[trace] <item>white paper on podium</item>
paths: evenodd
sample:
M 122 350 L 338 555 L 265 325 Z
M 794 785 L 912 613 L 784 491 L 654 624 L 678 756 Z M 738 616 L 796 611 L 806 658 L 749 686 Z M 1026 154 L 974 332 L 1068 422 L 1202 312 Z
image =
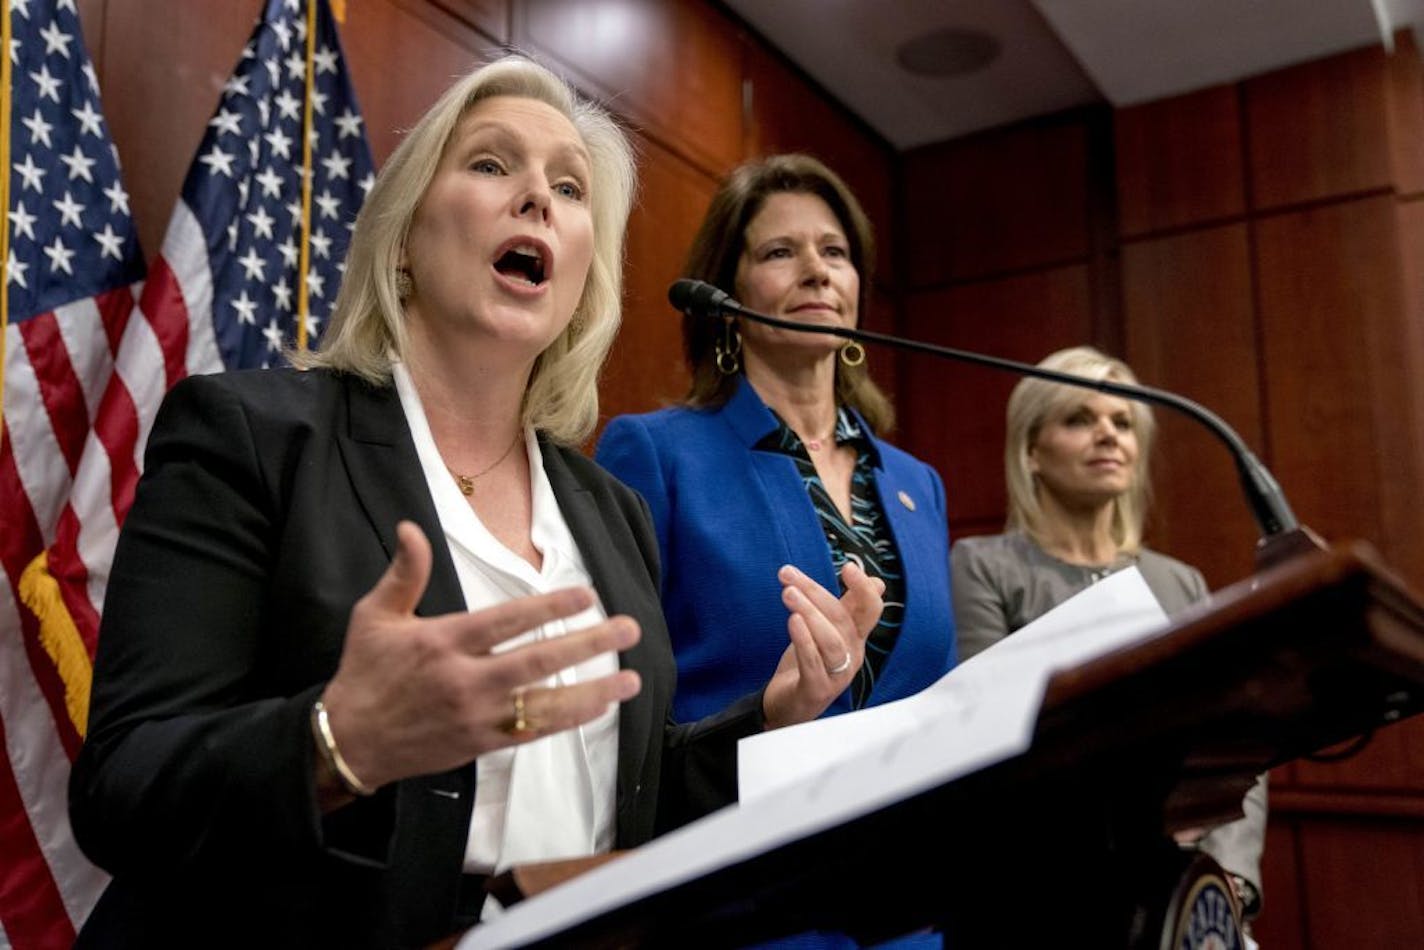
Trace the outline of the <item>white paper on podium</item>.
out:
M 554 935 L 582 921 L 858 817 L 1026 751 L 1046 683 L 1052 673 L 1154 635 L 1165 625 L 1166 618 L 1135 567 L 1110 576 L 959 667 L 919 695 L 884 706 L 779 730 L 742 741 L 739 769 L 752 759 L 756 775 L 749 784 L 743 771 L 742 803 L 714 813 L 519 904 L 466 933 L 456 950 L 517 947 Z
M 941 763 L 957 762 L 963 775 L 1026 749 L 1048 679 L 1058 669 L 1072 666 L 1132 642 L 1166 623 L 1166 616 L 1136 567 L 1116 573 L 1083 591 L 955 669 L 918 694 L 892 703 L 754 736 L 739 742 L 739 798 L 744 804 L 822 770 L 826 764 L 869 749 L 937 720 L 953 720 L 961 730 L 956 743 L 938 753 Z

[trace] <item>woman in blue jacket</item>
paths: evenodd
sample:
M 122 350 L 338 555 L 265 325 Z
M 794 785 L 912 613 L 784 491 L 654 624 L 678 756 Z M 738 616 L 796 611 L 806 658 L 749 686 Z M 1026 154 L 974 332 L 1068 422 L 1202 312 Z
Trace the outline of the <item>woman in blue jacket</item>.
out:
M 680 406 L 611 420 L 597 448 L 597 460 L 644 496 L 651 507 L 663 559 L 663 603 L 678 663 L 677 715 L 694 716 L 718 708 L 763 680 L 786 646 L 786 611 L 774 576 L 777 564 L 792 563 L 832 590 L 841 565 L 850 559 L 886 583 L 885 612 L 861 656 L 849 656 L 826 671 L 844 679 L 845 691 L 826 713 L 836 714 L 909 696 L 940 678 L 955 662 L 944 489 L 936 470 L 879 438 L 893 423 L 892 406 L 866 373 L 864 348 L 832 336 L 781 330 L 745 321 L 684 317 L 684 344 L 693 384 Z M 792 154 L 746 164 L 733 172 L 715 195 L 689 255 L 684 275 L 720 286 L 751 309 L 796 321 L 854 328 L 867 303 L 873 251 L 872 230 L 854 195 L 835 173 L 810 156 Z
M 683 336 L 693 384 L 681 406 L 611 420 L 597 448 L 597 461 L 644 496 L 651 509 L 662 558 L 662 601 L 679 671 L 673 707 L 679 717 L 700 717 L 762 682 L 785 648 L 788 621 L 775 578 L 777 566 L 791 563 L 833 591 L 842 565 L 851 560 L 885 583 L 883 616 L 867 640 L 825 671 L 845 687 L 825 716 L 905 698 L 938 680 L 955 660 L 944 489 L 937 471 L 879 438 L 893 423 L 892 406 L 866 373 L 864 348 L 829 335 L 791 332 L 745 321 L 684 317 Z M 716 194 L 690 251 L 685 276 L 713 283 L 753 310 L 801 322 L 854 328 L 867 303 L 873 252 L 872 230 L 855 197 L 837 175 L 808 155 L 782 155 L 736 168 Z M 806 932 L 776 943 L 777 947 L 854 948 L 848 936 Z M 894 942 L 896 947 L 940 947 L 938 934 L 922 933 Z

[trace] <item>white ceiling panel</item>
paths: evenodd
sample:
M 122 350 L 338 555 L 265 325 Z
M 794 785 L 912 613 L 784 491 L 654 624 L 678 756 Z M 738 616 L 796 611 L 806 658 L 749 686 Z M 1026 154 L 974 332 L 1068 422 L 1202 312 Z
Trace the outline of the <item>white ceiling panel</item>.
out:
M 1187 0 L 1183 2 L 1138 2 L 1134 0 L 1032 0 L 1075 54 L 1104 96 L 1116 106 L 1135 104 L 1239 79 L 1384 40 L 1382 12 L 1372 0 Z

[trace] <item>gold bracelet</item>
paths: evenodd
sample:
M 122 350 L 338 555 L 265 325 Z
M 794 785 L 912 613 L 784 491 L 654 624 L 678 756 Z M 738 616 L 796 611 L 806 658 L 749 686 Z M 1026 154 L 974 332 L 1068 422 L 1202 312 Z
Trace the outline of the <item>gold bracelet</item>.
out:
M 323 701 L 319 698 L 313 705 L 311 714 L 314 732 L 318 740 L 318 747 L 324 759 L 331 767 L 347 790 L 356 796 L 367 797 L 375 794 L 376 789 L 368 786 L 359 779 L 344 760 L 337 746 L 330 727 L 328 713 Z

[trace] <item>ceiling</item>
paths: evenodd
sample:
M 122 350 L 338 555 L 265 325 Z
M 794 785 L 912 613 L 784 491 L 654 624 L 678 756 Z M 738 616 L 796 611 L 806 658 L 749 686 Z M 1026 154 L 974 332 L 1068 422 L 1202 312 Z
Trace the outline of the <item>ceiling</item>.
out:
M 1368 45 L 1390 44 L 1396 31 L 1424 25 L 1424 0 L 724 0 L 725 4 L 900 151 L 1080 105 L 1103 102 L 1119 107 L 1179 94 Z M 901 65 L 896 53 L 905 43 L 924 37 L 920 58 L 930 67 L 960 71 L 952 75 L 916 75 Z

